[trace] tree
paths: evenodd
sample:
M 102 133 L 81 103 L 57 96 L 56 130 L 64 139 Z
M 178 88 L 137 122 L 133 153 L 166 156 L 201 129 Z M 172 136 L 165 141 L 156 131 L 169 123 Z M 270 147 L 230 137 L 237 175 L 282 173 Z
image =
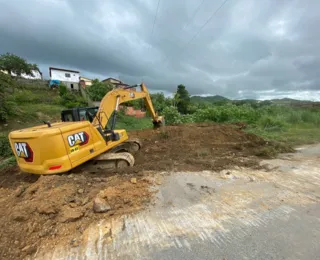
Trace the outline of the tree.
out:
M 34 76 L 33 71 L 39 71 L 37 64 L 30 64 L 24 59 L 16 55 L 9 53 L 4 54 L 0 55 L 0 70 L 7 71 L 10 76 L 12 72 L 13 73 L 20 77 L 23 73 L 30 76 Z
M 90 97 L 93 101 L 101 101 L 102 99 L 106 94 L 107 93 L 113 89 L 113 85 L 111 83 L 107 83 L 101 82 L 97 79 L 96 79 L 92 81 L 92 85 L 87 88 L 88 93 Z
M 190 97 L 189 93 L 184 85 L 180 84 L 177 88 L 177 91 L 174 98 L 179 112 L 183 114 L 187 114 L 188 110 L 188 107 L 190 103 Z
M 160 93 L 155 93 L 150 95 L 154 108 L 156 112 L 161 113 L 166 106 L 167 108 L 168 104 L 166 103 L 168 103 L 163 93 L 162 92 Z

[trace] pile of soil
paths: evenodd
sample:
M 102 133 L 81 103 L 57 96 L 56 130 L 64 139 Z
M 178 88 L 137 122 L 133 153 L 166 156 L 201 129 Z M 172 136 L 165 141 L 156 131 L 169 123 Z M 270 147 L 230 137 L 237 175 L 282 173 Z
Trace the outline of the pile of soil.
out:
M 149 204 L 152 199 L 151 185 L 157 184 L 156 175 L 152 170 L 160 171 L 185 170 L 221 170 L 234 165 L 250 167 L 256 167 L 258 160 L 254 155 L 257 148 L 268 145 L 264 140 L 252 134 L 248 134 L 241 130 L 244 126 L 234 125 L 196 124 L 198 125 L 168 126 L 161 130 L 147 130 L 130 132 L 128 136 L 140 138 L 143 145 L 142 150 L 135 155 L 135 166 L 118 173 L 99 172 L 94 174 L 86 172 L 48 176 L 40 176 L 23 173 L 16 167 L 0 172 L 0 228 L 1 232 L 0 241 L 0 259 L 22 259 L 29 255 L 34 255 L 40 247 L 54 247 L 57 242 L 74 243 L 88 226 L 92 222 L 138 211 Z M 104 213 L 96 213 L 94 205 L 96 201 L 105 203 L 102 207 Z
M 208 170 L 221 170 L 230 167 L 230 165 L 235 165 L 247 167 L 253 167 L 257 166 L 257 159 L 255 155 L 259 149 L 270 146 L 266 141 L 256 135 L 247 133 L 242 130 L 244 126 L 237 124 L 192 124 L 180 126 L 167 126 L 161 130 L 147 129 L 149 130 L 129 132 L 129 137 L 139 138 L 142 142 L 142 151 L 135 155 L 135 170 L 169 170 L 178 171 L 187 170 L 191 171 Z
M 140 176 L 134 176 L 124 175 L 120 176 L 112 174 L 107 175 L 102 173 L 94 174 L 87 173 L 44 176 L 31 175 L 12 170 L 8 172 L 2 172 L 0 176 L 1 180 L 0 197 L 0 228 L 1 232 L 0 241 L 0 259 L 23 259 L 29 255 L 34 255 L 40 247 L 53 248 L 57 243 L 74 244 L 92 222 L 135 212 L 141 209 L 150 202 L 152 195 L 149 189 L 152 179 Z M 104 203 L 103 212 L 96 212 L 94 206 L 97 198 Z

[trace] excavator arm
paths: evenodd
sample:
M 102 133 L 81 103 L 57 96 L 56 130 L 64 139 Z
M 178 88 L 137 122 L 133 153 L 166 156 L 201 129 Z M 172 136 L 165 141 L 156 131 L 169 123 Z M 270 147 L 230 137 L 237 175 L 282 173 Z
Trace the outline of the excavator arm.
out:
M 107 93 L 102 100 L 100 104 L 99 109 L 94 118 L 92 124 L 96 127 L 100 126 L 104 130 L 107 125 L 112 116 L 112 130 L 114 129 L 116 121 L 116 117 L 118 109 L 120 104 L 133 100 L 144 99 L 146 106 L 152 117 L 152 120 L 155 127 L 158 127 L 162 125 L 164 120 L 162 116 L 158 116 L 154 109 L 150 95 L 148 89 L 143 82 L 140 86 L 142 91 L 136 91 L 132 89 L 138 87 L 136 85 L 122 89 L 121 88 L 115 89 Z

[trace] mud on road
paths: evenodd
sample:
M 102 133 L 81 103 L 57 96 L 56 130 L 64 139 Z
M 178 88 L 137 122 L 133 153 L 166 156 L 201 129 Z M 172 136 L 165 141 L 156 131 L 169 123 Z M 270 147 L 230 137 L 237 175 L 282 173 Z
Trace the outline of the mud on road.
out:
M 205 170 L 218 172 L 232 166 L 256 168 L 262 168 L 259 164 L 260 159 L 255 156 L 260 149 L 272 145 L 252 134 L 248 134 L 241 130 L 242 126 L 232 125 L 199 124 L 195 125 L 173 126 L 166 127 L 164 131 L 147 130 L 130 132 L 130 137 L 137 137 L 142 140 L 143 148 L 135 157 L 136 161 L 135 167 L 119 172 L 106 173 L 100 172 L 93 174 L 84 171 L 52 176 L 39 176 L 22 173 L 16 168 L 10 168 L 0 173 L 0 227 L 1 231 L 0 242 L 0 259 L 23 259 L 34 256 L 45 249 L 49 251 L 54 249 L 57 244 L 62 244 L 77 248 L 90 224 L 99 222 L 101 220 L 106 221 L 137 212 L 155 203 L 156 198 L 155 193 L 162 183 L 164 177 L 155 172 L 198 171 Z M 97 206 L 105 210 L 98 213 L 93 210 L 98 201 L 105 204 Z M 108 238 L 112 239 L 111 230 Z

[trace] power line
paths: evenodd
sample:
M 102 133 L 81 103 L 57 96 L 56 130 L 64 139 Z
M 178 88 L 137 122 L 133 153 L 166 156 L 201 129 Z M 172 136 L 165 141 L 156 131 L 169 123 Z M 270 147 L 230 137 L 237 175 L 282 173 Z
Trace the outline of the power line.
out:
M 160 1 L 161 0 L 158 0 L 158 2 L 155 16 L 153 26 L 151 36 L 153 34 L 156 20 L 158 12 Z
M 184 52 L 186 47 L 198 36 L 201 31 L 211 20 L 218 11 L 225 5 L 228 0 L 224 0 L 224 1 L 214 12 L 209 18 L 201 27 L 192 37 L 187 43 L 182 50 L 182 54 Z M 169 58 L 168 56 L 167 56 L 164 62 L 165 63 Z M 202 3 L 198 6 L 198 8 L 197 9 L 200 7 Z M 198 10 L 196 10 L 196 11 L 197 12 Z
M 209 23 L 217 12 L 225 5 L 228 0 L 224 0 L 224 1 L 214 12 L 209 18 L 201 27 L 198 31 L 198 32 L 193 35 L 193 37 L 188 41 L 190 42 L 187 42 L 186 46 L 190 44 L 199 34 L 204 27 Z
M 193 18 L 189 20 L 183 27 L 183 29 L 189 26 L 192 21 L 193 20 L 200 9 L 200 8 L 204 2 L 206 0 L 202 0 L 202 1 L 198 6 L 195 11 L 192 17 Z

